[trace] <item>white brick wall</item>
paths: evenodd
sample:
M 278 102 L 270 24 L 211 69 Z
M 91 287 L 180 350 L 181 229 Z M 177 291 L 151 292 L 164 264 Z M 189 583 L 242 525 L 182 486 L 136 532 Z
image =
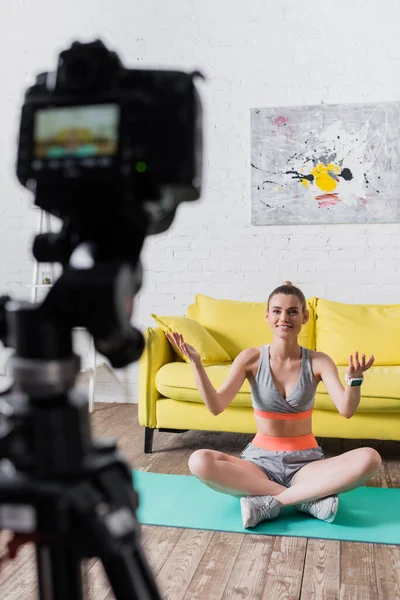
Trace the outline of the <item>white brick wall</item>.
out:
M 386 0 L 384 9 L 376 0 L 336 0 L 335 5 L 299 0 L 256 0 L 246 3 L 240 0 L 186 0 L 145 0 L 71 0 L 67 2 L 14 0 L 0 7 L 1 24 L 2 88 L 0 95 L 0 257 L 0 291 L 27 298 L 31 272 L 30 241 L 35 223 L 29 194 L 18 185 L 14 174 L 15 146 L 22 93 L 35 74 L 54 67 L 57 54 L 75 38 L 86 42 L 98 36 L 119 53 L 126 67 L 200 69 L 208 79 L 201 87 L 204 106 L 205 158 L 203 200 L 181 206 L 171 230 L 146 241 L 142 256 L 146 275 L 143 288 L 136 301 L 135 322 L 142 328 L 151 323 L 150 312 L 182 314 L 197 292 L 220 297 L 263 301 L 271 289 L 287 278 L 301 286 L 306 296 L 315 295 L 345 302 L 400 302 L 400 243 L 399 224 L 266 227 L 251 226 L 249 107 L 306 104 L 386 101 L 399 100 L 398 76 L 400 61 L 398 30 L 400 6 L 396 0 Z M 127 371 L 133 402 L 136 398 L 137 365 Z M 122 398 L 104 383 L 103 390 L 111 398 Z

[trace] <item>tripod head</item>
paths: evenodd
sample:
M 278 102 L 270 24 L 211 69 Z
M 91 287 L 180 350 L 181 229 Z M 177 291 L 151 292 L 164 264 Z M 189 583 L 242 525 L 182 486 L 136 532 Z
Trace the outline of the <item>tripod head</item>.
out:
M 73 389 L 81 360 L 72 351 L 72 329 L 83 326 L 92 334 L 97 351 L 107 357 L 115 368 L 126 366 L 140 357 L 144 346 L 143 335 L 130 324 L 135 296 L 142 284 L 140 255 L 145 237 L 169 229 L 181 201 L 199 199 L 201 191 L 202 148 L 201 106 L 194 80 L 199 74 L 170 71 L 131 70 L 124 68 L 118 56 L 98 41 L 86 44 L 76 43 L 59 55 L 57 71 L 39 74 L 34 85 L 26 91 L 21 117 L 17 163 L 17 179 L 33 193 L 35 205 L 61 220 L 60 232 L 35 236 L 32 253 L 38 262 L 59 262 L 63 272 L 41 304 L 12 301 L 6 296 L 0 298 L 0 340 L 16 350 L 9 362 L 14 383 L 11 394 L 0 399 L 0 501 L 0 506 L 15 507 L 15 511 L 0 510 L 0 529 L 11 529 L 18 534 L 31 535 L 37 546 L 40 598 L 81 599 L 79 559 L 85 556 L 100 556 L 118 598 L 150 599 L 159 597 L 137 542 L 136 501 L 130 469 L 112 445 L 91 440 L 86 396 Z

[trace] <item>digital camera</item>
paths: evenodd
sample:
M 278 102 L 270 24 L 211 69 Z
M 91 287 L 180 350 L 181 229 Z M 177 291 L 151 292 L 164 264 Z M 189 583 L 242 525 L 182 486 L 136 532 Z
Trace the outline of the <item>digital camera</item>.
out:
M 145 220 L 148 233 L 157 233 L 167 229 L 180 202 L 199 199 L 201 192 L 202 152 L 202 121 L 201 106 L 194 80 L 199 72 L 187 73 L 176 71 L 125 69 L 117 54 L 108 50 L 100 40 L 86 44 L 76 42 L 60 54 L 56 71 L 38 74 L 35 84 L 26 91 L 21 117 L 17 162 L 17 177 L 24 186 L 34 192 L 36 205 L 61 219 L 71 219 L 88 227 L 94 216 L 110 210 L 131 222 Z

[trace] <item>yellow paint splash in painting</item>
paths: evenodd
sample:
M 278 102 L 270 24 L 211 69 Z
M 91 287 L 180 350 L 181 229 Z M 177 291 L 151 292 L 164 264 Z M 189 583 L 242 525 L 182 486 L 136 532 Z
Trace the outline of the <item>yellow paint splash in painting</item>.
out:
M 315 183 L 322 191 L 329 192 L 333 191 L 337 187 L 337 183 L 329 173 L 330 172 L 339 174 L 341 171 L 340 167 L 334 164 L 330 163 L 326 165 L 320 163 L 312 168 L 310 172 L 315 178 Z M 305 180 L 302 180 L 303 186 Z M 308 186 L 308 180 L 307 183 Z

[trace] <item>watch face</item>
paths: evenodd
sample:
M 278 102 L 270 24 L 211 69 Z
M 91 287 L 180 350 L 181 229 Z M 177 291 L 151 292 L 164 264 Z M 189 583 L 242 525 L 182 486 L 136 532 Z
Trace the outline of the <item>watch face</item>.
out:
M 353 380 L 350 385 L 353 387 L 354 386 L 360 386 L 362 384 L 362 380 L 356 381 L 357 380 Z

